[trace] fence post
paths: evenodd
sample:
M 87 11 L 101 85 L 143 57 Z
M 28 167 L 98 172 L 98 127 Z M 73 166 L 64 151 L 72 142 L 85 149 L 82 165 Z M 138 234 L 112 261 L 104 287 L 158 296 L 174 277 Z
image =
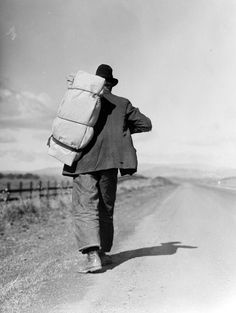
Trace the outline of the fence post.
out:
M 32 199 L 33 187 L 33 183 L 34 182 L 30 181 L 30 199 Z
M 10 192 L 11 188 L 11 184 L 9 181 L 7 184 L 6 192 L 6 196 L 5 201 L 7 202 L 8 201 L 10 197 L 10 194 L 11 190 Z
M 57 181 L 54 182 L 55 190 L 54 196 L 57 196 Z
M 9 181 L 7 184 L 7 190 L 10 191 L 11 187 L 11 183 Z
M 20 198 L 22 198 L 22 195 L 23 183 L 21 180 L 19 183 L 19 190 Z
M 47 196 L 49 199 L 50 193 L 50 181 L 47 181 Z
M 61 186 L 60 184 L 61 191 L 61 195 L 63 193 L 64 195 L 64 183 L 65 182 L 61 181 Z
M 41 198 L 42 194 L 41 195 L 42 187 L 42 181 L 39 181 L 39 198 Z

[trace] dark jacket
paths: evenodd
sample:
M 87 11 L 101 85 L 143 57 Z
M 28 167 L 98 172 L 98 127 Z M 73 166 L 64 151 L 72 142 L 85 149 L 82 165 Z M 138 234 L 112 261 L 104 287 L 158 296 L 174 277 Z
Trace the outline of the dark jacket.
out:
M 90 143 L 84 148 L 81 156 L 78 161 L 74 162 L 71 166 L 65 165 L 63 169 L 63 175 L 68 176 L 75 176 L 79 174 L 92 172 L 107 169 L 116 168 L 120 168 L 121 175 L 134 173 L 137 169 L 137 157 L 135 148 L 134 148 L 131 136 L 132 133 L 146 132 L 151 130 L 152 126 L 150 119 L 141 113 L 138 108 L 132 106 L 128 99 L 122 98 L 109 93 L 104 95 L 101 99 L 101 109 L 98 120 L 94 128 L 94 136 Z

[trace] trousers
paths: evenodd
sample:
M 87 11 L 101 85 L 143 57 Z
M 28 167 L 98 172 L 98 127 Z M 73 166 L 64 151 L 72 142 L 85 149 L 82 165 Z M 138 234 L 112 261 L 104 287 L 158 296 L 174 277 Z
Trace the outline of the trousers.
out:
M 72 201 L 72 211 L 75 237 L 77 242 L 79 251 L 84 252 L 82 251 L 95 246 L 106 252 L 110 251 L 113 243 L 114 231 L 113 218 L 117 187 L 117 179 L 118 169 L 109 169 L 95 172 L 77 175 L 73 180 Z

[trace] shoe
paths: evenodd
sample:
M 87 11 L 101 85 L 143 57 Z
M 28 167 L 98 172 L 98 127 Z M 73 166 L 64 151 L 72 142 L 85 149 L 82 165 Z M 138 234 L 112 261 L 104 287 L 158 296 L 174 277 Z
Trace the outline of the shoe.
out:
M 106 254 L 106 253 L 101 250 L 99 250 L 99 253 L 98 251 L 101 261 L 101 262 L 103 266 L 112 264 L 112 258 L 111 256 Z
M 87 259 L 86 263 L 83 267 L 79 269 L 79 273 L 93 273 L 102 269 L 102 263 L 99 255 L 97 250 L 95 250 L 87 253 Z

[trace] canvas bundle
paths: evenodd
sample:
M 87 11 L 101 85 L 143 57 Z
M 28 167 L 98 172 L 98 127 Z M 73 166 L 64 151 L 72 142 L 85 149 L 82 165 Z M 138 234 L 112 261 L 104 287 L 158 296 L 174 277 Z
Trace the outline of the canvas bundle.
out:
M 62 100 L 57 113 L 57 117 L 54 119 L 52 127 L 52 135 L 49 140 L 49 145 L 48 154 L 54 157 L 63 163 L 70 166 L 81 154 L 82 149 L 89 143 L 93 136 L 94 130 L 93 128 L 99 116 L 101 104 L 100 101 L 100 96 L 103 90 L 105 79 L 99 76 L 87 73 L 83 71 L 78 71 L 76 75 L 70 75 L 67 80 L 68 82 L 68 88 Z

